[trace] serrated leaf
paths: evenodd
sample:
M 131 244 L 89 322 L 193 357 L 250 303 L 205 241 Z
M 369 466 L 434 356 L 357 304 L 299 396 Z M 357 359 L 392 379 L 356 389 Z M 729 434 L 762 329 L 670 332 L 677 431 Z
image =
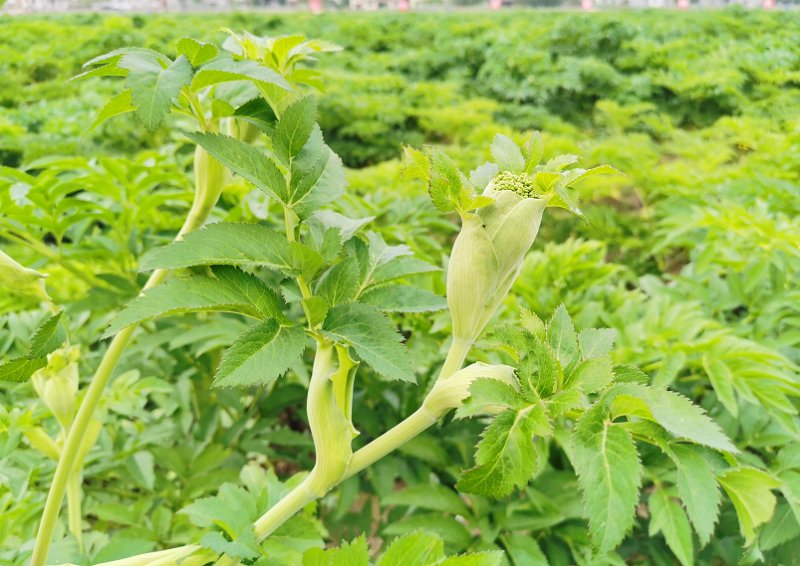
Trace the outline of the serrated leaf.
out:
M 322 210 L 317 212 L 312 216 L 312 220 L 319 223 L 327 230 L 334 229 L 340 233 L 342 243 L 345 243 L 353 237 L 359 229 L 374 220 L 374 216 L 359 218 L 350 218 L 346 216 L 330 210 Z
M 501 566 L 505 554 L 501 551 L 482 551 L 484 552 L 471 553 L 448 557 L 444 561 L 440 562 L 438 566 Z
M 276 564 L 301 564 L 304 553 L 313 548 L 324 548 L 324 542 L 322 537 L 324 531 L 316 520 L 304 515 L 295 515 L 261 543 L 263 554 Z
M 729 367 L 721 360 L 715 357 L 709 351 L 703 355 L 702 363 L 718 399 L 723 405 L 734 417 L 738 417 L 738 404 L 733 384 L 733 375 Z
M 702 408 L 694 404 L 687 398 L 675 392 L 665 389 L 629 383 L 616 386 L 615 391 L 628 394 L 641 400 L 646 404 L 654 420 L 676 437 L 683 438 L 716 449 L 736 453 L 738 451 L 714 420 L 709 417 Z
M 690 520 L 698 535 L 701 545 L 705 544 L 712 538 L 722 497 L 710 466 L 694 446 L 673 445 L 669 453 L 677 467 L 677 486 L 679 495 L 687 511 Z
M 37 358 L 46 358 L 51 353 L 60 347 L 66 341 L 67 337 L 66 329 L 61 321 L 64 311 L 60 311 L 41 322 L 32 336 L 27 357 L 32 359 Z
M 232 541 L 228 540 L 219 532 L 214 531 L 204 534 L 200 540 L 202 546 L 211 550 L 216 553 L 247 560 L 256 558 L 260 556 L 257 542 L 254 535 L 243 535 Z
M 728 495 L 735 508 L 739 521 L 741 531 L 748 546 L 755 541 L 755 528 L 769 521 L 773 514 L 777 500 L 770 490 L 780 488 L 781 483 L 765 472 L 752 467 L 742 467 L 729 470 L 717 477 L 718 481 Z
M 760 550 L 765 551 L 771 550 L 800 536 L 800 525 L 790 505 L 783 501 L 778 503 L 777 507 L 772 520 L 765 525 L 759 532 L 759 540 L 758 545 Z
M 592 393 L 598 391 L 603 388 L 611 382 L 613 378 L 613 363 L 609 355 L 588 359 L 581 362 L 569 373 L 565 384 L 570 387 L 577 387 L 586 393 Z
M 85 136 L 100 125 L 108 120 L 117 116 L 132 112 L 136 110 L 135 106 L 133 105 L 131 91 L 128 88 L 108 100 L 100 111 L 95 119 L 86 130 L 83 135 Z
M 238 266 L 257 265 L 280 271 L 287 275 L 296 275 L 316 271 L 322 264 L 322 258 L 308 247 L 296 242 L 289 242 L 284 235 L 264 226 L 256 224 L 232 223 L 215 223 L 191 232 L 180 240 L 150 251 L 140 261 L 140 270 L 150 270 L 160 268 L 174 269 L 202 265 L 227 265 Z
M 559 390 L 564 381 L 562 366 L 553 350 L 548 343 L 543 342 L 537 338 L 532 338 L 529 342 L 529 351 L 519 364 L 518 373 L 519 379 L 524 391 L 536 397 L 546 398 Z
M 370 280 L 372 284 L 382 283 L 392 281 L 401 278 L 430 272 L 441 271 L 440 268 L 424 261 L 413 257 L 399 257 L 376 267 L 373 271 Z
M 118 63 L 119 67 L 128 70 L 126 85 L 131 90 L 131 101 L 136 110 L 136 115 L 148 130 L 154 130 L 162 123 L 182 89 L 192 78 L 192 67 L 187 58 L 181 55 L 165 68 L 157 57 L 145 52 L 132 52 L 123 56 Z
M 17 382 L 22 382 L 28 379 L 38 370 L 47 365 L 47 358 L 37 358 L 19 357 L 0 364 L 0 381 Z
M 437 536 L 424 532 L 417 532 L 406 535 L 394 540 L 383 555 L 377 562 L 377 566 L 429 566 L 440 561 L 445 558 L 443 541 Z
M 293 158 L 297 156 L 310 137 L 316 121 L 316 104 L 313 96 L 306 96 L 297 100 L 288 106 L 282 114 L 275 129 L 273 140 L 276 155 L 282 162 L 288 166 Z
M 464 186 L 461 175 L 452 159 L 440 150 L 436 149 L 430 151 L 430 172 L 428 190 L 432 202 L 439 211 L 445 213 L 455 210 L 458 206 Z
M 581 349 L 582 357 L 585 359 L 599 358 L 610 354 L 616 339 L 616 330 L 607 328 L 589 328 L 580 332 L 578 337 Z
M 430 163 L 428 157 L 421 151 L 409 146 L 404 146 L 403 151 L 403 177 L 409 179 L 420 179 L 427 185 L 430 179 Z
M 459 548 L 463 548 L 469 545 L 472 537 L 466 527 L 455 518 L 436 513 L 420 514 L 407 516 L 395 521 L 383 528 L 383 534 L 388 535 L 403 535 L 419 531 L 430 532 L 442 538 L 446 544 Z M 403 565 L 408 564 L 404 561 Z
M 521 534 L 509 534 L 502 537 L 506 550 L 514 566 L 550 566 L 547 559 L 533 536 Z
M 323 206 L 333 201 L 343 194 L 346 183 L 343 165 L 340 158 L 325 144 L 320 128 L 315 124 L 305 144 L 291 162 L 291 179 L 287 193 L 283 201 L 295 211 L 302 220 L 316 212 Z
M 353 258 L 348 258 L 333 266 L 323 273 L 316 284 L 315 293 L 327 300 L 331 307 L 338 304 L 350 302 L 355 296 L 358 289 L 358 277 L 359 275 L 357 261 Z
M 303 566 L 369 566 L 370 562 L 370 556 L 369 549 L 365 537 L 361 536 L 349 543 L 345 542 L 341 544 L 338 548 L 320 549 L 309 549 L 303 556 Z
M 223 54 L 198 69 L 191 84 L 192 90 L 199 90 L 208 86 L 231 81 L 248 80 L 259 86 L 266 86 L 273 85 L 285 90 L 291 90 L 290 86 L 286 80 L 276 72 L 252 60 L 245 59 L 236 61 L 227 54 Z
M 479 378 L 470 385 L 470 395 L 456 411 L 455 417 L 459 419 L 471 417 L 480 414 L 497 414 L 508 409 L 518 410 L 522 408 L 524 401 L 519 392 L 510 385 L 497 379 Z
M 684 366 L 686 362 L 686 354 L 681 351 L 668 351 L 662 360 L 661 365 L 656 375 L 653 379 L 653 385 L 661 387 L 669 387 L 675 380 L 679 372 Z
M 649 383 L 649 379 L 648 375 L 632 365 L 624 364 L 619 364 L 614 366 L 613 370 L 614 376 L 614 380 L 620 383 L 631 383 L 645 385 Z
M 475 459 L 477 465 L 463 473 L 458 485 L 459 490 L 469 493 L 499 498 L 509 495 L 516 488 L 523 488 L 530 480 L 537 467 L 537 456 L 533 443 L 534 434 L 549 434 L 550 424 L 546 414 L 540 405 L 534 405 L 519 411 L 508 410 L 500 413 L 484 431 L 478 444 Z
M 587 170 L 577 169 L 570 171 L 566 179 L 566 184 L 571 185 L 592 177 L 599 175 L 621 175 L 622 173 L 613 167 L 608 165 L 601 165 Z
M 578 162 L 580 158 L 573 154 L 562 154 L 552 158 L 544 165 L 543 170 L 549 172 L 560 172 L 568 166 Z
M 527 145 L 525 161 L 525 172 L 530 174 L 540 162 L 544 151 L 544 141 L 540 132 L 534 131 Z
M 461 498 L 451 489 L 441 485 L 433 485 L 419 484 L 410 486 L 398 491 L 393 492 L 387 496 L 383 497 L 381 501 L 382 505 L 410 506 L 464 516 L 470 515 L 469 509 Z
M 546 336 L 548 341 L 561 365 L 565 367 L 579 359 L 578 338 L 572 321 L 563 303 L 555 311 L 547 326 Z
M 198 67 L 210 61 L 219 55 L 219 50 L 216 45 L 211 43 L 201 42 L 189 37 L 184 37 L 177 41 L 177 49 L 178 53 L 187 57 L 193 67 Z
M 355 303 L 338 305 L 331 309 L 323 325 L 323 334 L 335 341 L 352 345 L 358 355 L 377 372 L 389 378 L 412 382 L 415 380 L 410 358 L 402 342 L 402 337 L 396 330 L 392 322 L 372 306 Z
M 302 355 L 306 345 L 305 333 L 301 327 L 285 327 L 273 319 L 267 319 L 248 330 L 233 343 L 225 352 L 218 367 L 213 383 L 213 387 L 246 387 L 255 385 L 266 386 L 285 373 Z
M 576 425 L 571 438 L 572 462 L 578 474 L 580 488 L 582 492 L 592 540 L 600 552 L 605 552 L 613 549 L 620 544 L 633 525 L 635 507 L 638 502 L 642 473 L 642 468 L 634 441 L 624 428 L 605 421 L 601 406 L 597 405 L 592 409 L 586 411 Z
M 470 181 L 478 191 L 483 191 L 489 183 L 500 172 L 496 163 L 486 162 L 470 172 Z
M 501 134 L 496 134 L 490 148 L 492 156 L 498 166 L 503 170 L 518 173 L 524 170 L 525 166 L 525 160 L 519 147 L 513 140 Z
M 234 173 L 242 177 L 274 199 L 286 206 L 287 186 L 286 179 L 275 163 L 258 149 L 242 141 L 221 134 L 196 132 L 186 134 L 187 137 L 207 151 L 213 157 L 228 168 Z
M 273 133 L 275 125 L 277 121 L 277 117 L 274 110 L 267 101 L 260 97 L 257 97 L 246 102 L 235 109 L 234 116 L 250 123 L 254 125 L 264 132 Z
M 129 303 L 110 324 L 103 337 L 109 337 L 123 328 L 157 317 L 180 313 L 206 310 L 235 312 L 258 318 L 284 318 L 278 307 L 277 295 L 258 278 L 233 267 L 218 267 L 213 270 L 213 276 L 198 275 L 185 278 L 169 280 L 165 283 L 149 290 Z
M 427 290 L 407 285 L 385 285 L 383 286 L 370 288 L 361 295 L 360 301 L 387 312 L 430 312 L 442 310 L 447 308 L 446 299 Z
M 655 490 L 651 495 L 648 502 L 650 515 L 649 533 L 651 537 L 658 533 L 662 533 L 670 549 L 684 566 L 688 566 L 694 563 L 693 557 L 694 553 L 691 530 L 688 519 L 682 507 L 670 497 L 664 488 Z
M 252 495 L 243 488 L 230 484 L 225 484 L 220 488 L 218 496 L 202 498 L 181 509 L 180 513 L 187 515 L 193 524 L 203 527 L 214 525 L 220 528 L 227 534 L 228 539 L 218 532 L 207 533 L 201 540 L 202 545 L 217 552 L 228 553 L 241 558 L 254 558 L 259 555 L 257 542 L 252 527 L 252 521 L 257 514 L 257 508 Z

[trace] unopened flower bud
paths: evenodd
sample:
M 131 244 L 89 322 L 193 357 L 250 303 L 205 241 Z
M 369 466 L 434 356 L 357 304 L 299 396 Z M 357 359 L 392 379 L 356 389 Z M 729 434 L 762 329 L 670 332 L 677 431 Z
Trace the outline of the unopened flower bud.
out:
M 493 365 L 477 362 L 458 371 L 448 378 L 437 380 L 433 388 L 424 401 L 423 406 L 435 416 L 440 417 L 450 410 L 460 407 L 465 399 L 470 396 L 470 389 L 474 381 L 482 378 L 499 380 L 515 387 L 517 382 L 514 376 L 514 368 L 506 365 Z
M 45 290 L 44 279 L 46 276 L 34 270 L 24 267 L 12 258 L 0 250 L 0 288 L 8 290 L 13 293 L 28 295 L 50 302 L 50 299 Z
M 523 179 L 511 178 L 501 172 L 485 189 L 484 195 L 493 198 L 492 204 L 478 210 L 476 214 L 465 215 L 461 232 L 455 242 L 448 271 L 447 297 L 453 323 L 453 336 L 471 343 L 477 338 L 508 292 L 519 272 L 525 253 L 530 249 L 537 235 L 547 200 L 522 196 L 530 193 Z
M 490 238 L 483 227 L 479 217 L 471 215 L 464 218 L 462 228 L 454 244 L 448 267 L 447 284 L 447 300 L 452 319 L 453 335 L 457 337 L 472 340 L 477 337 L 476 328 L 480 333 L 480 328 L 486 306 L 495 291 L 499 269 L 496 254 Z
M 65 430 L 71 425 L 76 409 L 76 397 L 78 389 L 78 368 L 77 361 L 79 354 L 79 349 L 71 346 L 57 350 L 48 356 L 48 365 L 33 374 L 32 379 L 35 390 Z

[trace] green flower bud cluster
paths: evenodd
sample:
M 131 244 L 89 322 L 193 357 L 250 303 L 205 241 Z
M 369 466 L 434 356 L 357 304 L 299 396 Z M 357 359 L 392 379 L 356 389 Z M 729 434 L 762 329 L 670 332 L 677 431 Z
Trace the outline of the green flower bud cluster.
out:
M 80 350 L 76 347 L 66 347 L 57 350 L 48 356 L 48 365 L 32 375 L 32 382 L 37 393 L 56 418 L 64 430 L 68 429 L 72 423 L 76 409 L 78 386 L 78 367 L 77 362 L 80 357 Z
M 532 176 L 523 173 L 517 174 L 507 171 L 502 171 L 493 179 L 493 187 L 495 191 L 507 190 L 515 193 L 524 198 L 537 198 L 541 196 L 535 184 Z

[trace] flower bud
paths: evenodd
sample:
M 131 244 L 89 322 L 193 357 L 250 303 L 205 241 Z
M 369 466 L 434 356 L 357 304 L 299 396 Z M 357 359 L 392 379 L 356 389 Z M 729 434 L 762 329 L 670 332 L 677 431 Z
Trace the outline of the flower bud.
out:
M 454 245 L 448 270 L 447 297 L 453 323 L 453 336 L 472 343 L 477 338 L 508 292 L 519 272 L 525 253 L 530 249 L 537 235 L 547 200 L 525 196 L 535 194 L 532 187 L 527 186 L 528 177 L 519 175 L 509 179 L 505 173 L 501 173 L 486 188 L 483 195 L 493 198 L 492 203 L 473 214 L 464 215 L 462 229 Z
M 32 381 L 36 392 L 59 422 L 64 430 L 68 429 L 74 417 L 76 408 L 76 397 L 78 389 L 78 367 L 79 349 L 74 347 L 66 347 L 55 351 L 48 356 L 48 365 L 33 374 Z
M 44 279 L 46 276 L 34 270 L 24 267 L 2 251 L 0 249 L 0 287 L 8 290 L 14 293 L 28 295 L 50 302 L 50 299 L 45 290 Z
M 448 268 L 447 283 L 447 300 L 452 319 L 453 336 L 471 341 L 475 339 L 481 330 L 481 324 L 486 306 L 494 293 L 499 269 L 496 254 L 490 238 L 484 229 L 479 218 L 473 215 L 469 215 L 464 218 L 462 228 L 454 244 Z
M 469 397 L 472 383 L 479 378 L 495 379 L 516 386 L 517 382 L 514 376 L 514 368 L 506 365 L 493 365 L 477 362 L 458 371 L 447 379 L 437 380 L 433 388 L 424 401 L 423 406 L 438 418 L 442 416 L 450 410 L 460 407 L 464 400 Z

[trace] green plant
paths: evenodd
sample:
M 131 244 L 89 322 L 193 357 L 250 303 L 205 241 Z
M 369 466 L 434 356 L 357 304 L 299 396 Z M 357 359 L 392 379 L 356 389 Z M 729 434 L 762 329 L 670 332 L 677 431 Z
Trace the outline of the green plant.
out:
M 274 311 L 269 303 L 229 294 L 235 305 L 209 305 L 186 291 L 189 282 L 215 287 L 239 275 L 218 265 L 178 267 L 153 296 L 169 292 L 180 309 L 142 320 L 111 374 L 85 438 L 90 445 L 67 480 L 64 519 L 55 523 L 50 563 L 105 563 L 183 546 L 181 564 L 208 564 L 223 552 L 268 564 L 392 562 L 418 545 L 431 551 L 427 563 L 575 564 L 663 562 L 792 564 L 797 534 L 797 385 L 796 256 L 797 112 L 791 15 L 728 11 L 700 14 L 603 13 L 582 17 L 514 12 L 477 16 L 297 15 L 100 17 L 16 18 L 0 26 L 2 130 L 0 179 L 0 244 L 10 257 L 47 278 L 22 270 L 31 294 L 0 294 L 0 357 L 10 376 L 38 372 L 34 380 L 0 383 L 0 561 L 26 565 L 71 414 L 71 397 L 79 405 L 110 343 L 99 337 L 146 283 L 148 262 L 176 235 L 194 197 L 194 164 L 210 172 L 198 183 L 201 193 L 225 185 L 208 219 L 229 226 L 253 226 L 286 235 L 282 205 L 240 175 L 231 176 L 181 132 L 199 129 L 179 97 L 167 127 L 143 133 L 130 112 L 77 143 L 98 100 L 113 93 L 113 82 L 97 77 L 61 84 L 91 54 L 134 44 L 167 53 L 182 34 L 210 40 L 219 26 L 246 26 L 273 36 L 291 29 L 322 33 L 348 48 L 330 61 L 316 114 L 326 142 L 350 164 L 376 164 L 344 172 L 350 187 L 308 219 L 298 217 L 297 242 L 325 257 L 317 273 L 312 265 L 243 267 L 250 276 L 241 290 L 270 288 L 279 295 L 278 341 L 309 325 L 298 272 L 315 299 L 323 293 L 322 273 L 376 246 L 408 253 L 395 261 L 427 263 L 426 271 L 366 288 L 359 299 L 384 309 L 386 297 L 437 311 L 386 312 L 402 339 L 419 386 L 385 378 L 351 347 L 348 358 L 358 364 L 351 404 L 355 454 L 424 405 L 446 357 L 452 331 L 466 342 L 500 301 L 466 358 L 500 369 L 501 386 L 477 380 L 461 408 L 305 507 L 259 544 L 252 523 L 305 480 L 316 459 L 307 401 L 313 341 L 281 377 L 264 386 L 213 387 L 227 348 L 249 333 L 268 338 L 275 326 L 255 330 Z M 493 209 L 517 210 L 517 198 L 469 212 L 459 235 L 460 215 L 440 212 L 417 183 L 401 176 L 400 142 L 441 142 L 460 168 L 491 158 L 513 170 L 520 162 L 506 138 L 488 146 L 497 130 L 519 143 L 531 127 L 545 130 L 544 165 L 559 154 L 585 154 L 587 164 L 614 163 L 626 176 L 589 178 L 549 202 L 575 207 L 580 192 L 587 220 L 550 206 L 530 252 L 520 263 L 513 245 L 486 241 Z M 597 531 L 596 514 L 586 512 L 581 490 L 598 468 L 580 454 L 596 454 L 596 433 L 608 429 L 622 467 L 614 477 L 642 486 L 637 497 L 608 497 L 625 538 L 616 550 L 598 551 L 622 534 Z M 521 169 L 459 177 L 439 151 L 408 152 L 424 185 L 444 176 L 457 190 L 435 181 L 436 204 L 445 210 L 488 180 L 533 197 L 548 192 L 527 173 Z M 230 116 L 221 101 L 256 87 L 235 81 L 198 90 L 210 127 L 267 156 L 274 154 L 269 121 Z M 504 275 L 520 270 L 508 296 L 478 308 L 445 309 L 447 282 L 435 265 L 463 267 L 461 250 L 476 246 L 509 254 L 480 266 L 499 275 L 472 287 L 451 286 L 448 299 L 484 296 L 481 285 L 505 287 Z M 702 407 L 739 451 L 722 455 L 675 436 L 675 414 L 694 414 L 684 402 L 674 415 L 652 403 L 678 394 Z M 593 333 L 614 344 L 600 362 L 581 350 L 571 362 L 547 365 L 553 329 L 567 321 L 560 304 L 567 306 L 579 349 Z M 245 36 L 228 41 L 234 58 L 274 70 L 261 39 Z M 574 383 L 582 365 L 594 365 L 609 381 L 596 393 Z M 545 93 L 519 103 L 505 97 L 517 88 Z M 337 228 L 346 240 L 336 257 L 328 233 Z M 44 363 L 64 330 L 70 343 Z M 498 499 L 488 495 L 490 482 L 511 494 Z M 525 465 L 505 473 L 516 449 Z M 545 63 L 526 68 L 519 62 L 543 54 Z M 481 410 L 481 393 L 501 400 Z M 287 107 L 305 94 L 296 89 L 286 99 Z M 476 454 L 472 446 L 484 428 L 486 437 Z M 45 280 L 51 301 L 35 291 Z M 536 442 L 520 443 L 534 426 Z M 507 451 L 492 440 L 509 438 Z

